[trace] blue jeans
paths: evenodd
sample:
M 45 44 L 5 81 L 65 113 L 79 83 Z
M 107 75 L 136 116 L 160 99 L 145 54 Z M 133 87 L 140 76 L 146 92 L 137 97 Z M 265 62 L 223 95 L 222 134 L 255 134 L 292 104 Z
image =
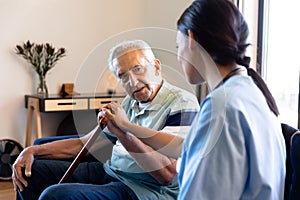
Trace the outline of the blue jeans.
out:
M 108 175 L 105 171 L 101 162 L 81 162 L 67 181 L 67 183 L 57 184 L 71 163 L 70 161 L 54 160 L 48 160 L 38 159 L 34 161 L 32 168 L 32 176 L 28 178 L 27 177 L 28 185 L 22 192 L 18 191 L 17 194 L 17 199 L 23 200 L 36 200 L 34 199 L 46 200 L 81 199 L 87 199 L 92 200 L 96 199 L 101 200 L 107 199 L 108 200 L 122 200 L 120 199 L 129 200 L 136 200 L 137 198 L 133 191 L 122 182 Z

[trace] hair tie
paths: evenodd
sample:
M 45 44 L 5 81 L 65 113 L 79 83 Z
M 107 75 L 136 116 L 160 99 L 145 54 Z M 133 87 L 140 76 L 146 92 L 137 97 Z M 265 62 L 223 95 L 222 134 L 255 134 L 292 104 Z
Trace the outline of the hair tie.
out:
M 240 58 L 240 57 L 236 59 L 236 63 L 245 67 L 248 69 L 250 64 L 251 58 L 247 56 L 242 57 L 244 58 Z

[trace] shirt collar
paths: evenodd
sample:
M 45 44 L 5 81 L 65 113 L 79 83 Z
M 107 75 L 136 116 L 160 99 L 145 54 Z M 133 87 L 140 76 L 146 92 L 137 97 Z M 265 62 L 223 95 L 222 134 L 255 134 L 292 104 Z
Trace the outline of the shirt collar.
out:
M 157 110 L 161 108 L 161 103 L 165 97 L 165 91 L 167 90 L 169 83 L 167 83 L 164 79 L 161 87 L 154 98 L 146 107 L 141 110 L 139 110 L 140 106 L 139 108 L 138 102 L 137 100 L 133 100 L 131 104 L 132 107 L 135 112 L 145 112 L 147 110 Z

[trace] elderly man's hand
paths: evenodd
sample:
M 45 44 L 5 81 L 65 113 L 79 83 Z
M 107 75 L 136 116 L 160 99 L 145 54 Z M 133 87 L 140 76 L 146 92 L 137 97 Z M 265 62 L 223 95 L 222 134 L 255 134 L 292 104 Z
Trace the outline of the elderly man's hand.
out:
M 111 103 L 106 105 L 100 110 L 104 113 L 104 116 L 115 126 L 119 128 L 123 131 L 125 132 L 127 131 L 127 127 L 131 122 L 129 121 L 127 116 L 124 110 L 121 106 L 121 105 L 115 103 Z
M 25 169 L 25 176 L 30 177 L 31 175 L 31 170 L 32 164 L 34 160 L 34 155 L 31 147 L 28 147 L 24 149 L 20 154 L 13 165 L 13 171 L 12 178 L 15 191 L 16 190 L 19 188 L 22 192 L 24 188 L 24 186 L 27 187 L 28 185 L 27 181 L 24 178 L 22 174 L 22 171 L 24 167 Z

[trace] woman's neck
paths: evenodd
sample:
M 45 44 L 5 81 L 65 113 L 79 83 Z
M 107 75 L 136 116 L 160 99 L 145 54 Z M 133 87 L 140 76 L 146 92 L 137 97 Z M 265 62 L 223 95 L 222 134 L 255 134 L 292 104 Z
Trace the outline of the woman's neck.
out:
M 217 65 L 219 71 L 223 81 L 225 81 L 229 79 L 230 77 L 238 75 L 245 75 L 245 68 L 243 66 L 239 66 L 235 64 L 232 65 L 224 66 Z
M 217 84 L 213 85 L 212 90 L 216 88 L 221 84 L 233 76 L 240 75 L 246 75 L 246 71 L 244 67 L 233 64 L 234 65 L 229 65 L 225 66 L 217 65 L 217 67 L 219 74 L 219 78 L 217 82 L 218 82 Z M 216 79 L 214 77 L 215 81 L 214 81 L 216 84 Z M 209 80 L 206 81 L 209 83 Z

